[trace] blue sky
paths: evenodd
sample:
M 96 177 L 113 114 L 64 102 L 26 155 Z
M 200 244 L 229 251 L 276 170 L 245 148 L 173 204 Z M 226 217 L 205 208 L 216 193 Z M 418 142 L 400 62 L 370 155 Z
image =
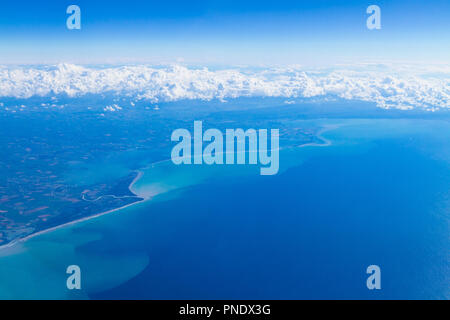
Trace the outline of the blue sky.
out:
M 372 1 L 350 0 L 242 1 L 202 0 L 177 1 L 129 0 L 125 1 L 79 0 L 19 1 L 2 1 L 0 5 L 0 64 L 32 64 L 65 62 L 86 64 L 111 63 L 157 63 L 184 62 L 190 64 L 219 65 L 280 65 L 291 64 L 314 65 L 375 61 L 421 62 L 450 62 L 450 0 L 377 0 Z M 80 6 L 82 13 L 82 29 L 78 31 L 66 30 L 66 8 L 72 4 Z M 369 31 L 366 27 L 366 8 L 372 4 L 380 5 L 382 16 L 382 29 Z

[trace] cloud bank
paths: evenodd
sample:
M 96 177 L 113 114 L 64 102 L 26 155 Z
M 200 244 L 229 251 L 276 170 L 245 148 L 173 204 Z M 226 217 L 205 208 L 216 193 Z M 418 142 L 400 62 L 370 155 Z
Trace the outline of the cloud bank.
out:
M 223 100 L 242 97 L 280 97 L 288 99 L 319 97 L 331 97 L 372 102 L 383 108 L 398 108 L 402 109 L 423 108 L 430 110 L 450 108 L 450 66 L 430 67 L 393 66 L 385 65 L 365 65 L 343 66 L 325 69 L 304 69 L 300 67 L 259 69 L 232 68 L 224 70 L 210 70 L 206 68 L 189 68 L 178 64 L 164 67 L 154 67 L 143 65 L 100 68 L 86 67 L 68 64 L 61 64 L 56 66 L 24 67 L 0 67 L 0 97 L 30 98 L 34 96 L 49 97 L 57 95 L 66 95 L 70 97 L 77 97 L 89 94 L 106 94 L 123 95 L 138 99 L 144 99 L 153 102 L 168 102 L 188 99 L 192 100 L 197 99 L 205 100 L 218 99 Z

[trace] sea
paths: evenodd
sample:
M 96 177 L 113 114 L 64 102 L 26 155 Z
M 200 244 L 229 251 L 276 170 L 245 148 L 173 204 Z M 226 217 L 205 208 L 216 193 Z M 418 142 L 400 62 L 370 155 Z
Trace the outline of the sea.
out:
M 325 129 L 321 133 L 322 143 L 285 148 L 280 151 L 280 172 L 274 176 L 260 176 L 258 165 L 229 166 L 176 166 L 169 161 L 150 163 L 141 170 L 142 176 L 131 187 L 132 191 L 148 200 L 98 217 L 56 229 L 0 250 L 0 299 L 450 299 L 450 293 L 450 121 L 444 120 L 397 119 L 305 119 Z M 80 266 L 81 273 L 81 290 L 68 290 L 66 269 L 72 265 Z M 369 290 L 367 286 L 367 268 L 372 265 L 380 266 L 380 290 Z

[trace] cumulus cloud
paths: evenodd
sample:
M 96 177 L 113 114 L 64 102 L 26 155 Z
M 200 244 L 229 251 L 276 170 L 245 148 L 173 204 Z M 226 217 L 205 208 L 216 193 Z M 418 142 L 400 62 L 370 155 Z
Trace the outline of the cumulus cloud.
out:
M 33 96 L 57 96 L 63 94 L 74 97 L 90 94 L 99 94 L 110 93 L 148 100 L 154 103 L 191 99 L 209 100 L 216 99 L 224 101 L 228 98 L 251 97 L 281 97 L 291 101 L 296 98 L 327 97 L 331 96 L 351 100 L 362 100 L 376 103 L 379 107 L 404 109 L 419 108 L 433 109 L 450 108 L 450 67 L 421 67 L 377 65 L 364 65 L 342 66 L 325 69 L 304 69 L 300 67 L 280 68 L 270 68 L 262 70 L 238 69 L 214 70 L 193 68 L 177 65 L 162 67 L 153 67 L 144 65 L 101 68 L 91 68 L 67 64 L 62 64 L 55 66 L 29 67 L 0 67 L 0 97 L 29 98 Z
M 106 106 L 104 109 L 105 112 L 109 111 L 110 112 L 114 112 L 122 110 L 122 107 L 121 107 L 116 104 L 112 104 L 114 105 Z

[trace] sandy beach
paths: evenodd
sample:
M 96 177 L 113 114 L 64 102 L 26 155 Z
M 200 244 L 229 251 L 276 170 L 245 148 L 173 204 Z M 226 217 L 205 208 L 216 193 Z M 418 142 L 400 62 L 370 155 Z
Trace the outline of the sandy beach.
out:
M 17 239 L 7 244 L 0 246 L 0 250 L 10 248 L 18 244 L 23 243 L 33 238 L 59 229 L 77 224 L 81 222 L 97 218 L 102 216 L 108 214 L 121 210 L 145 201 L 151 199 L 146 197 L 141 197 L 143 199 L 127 205 L 113 209 L 94 215 L 86 217 L 63 224 L 31 234 L 25 237 Z M 143 171 L 138 171 L 138 173 L 129 186 L 129 190 L 138 197 L 140 196 L 135 193 L 132 188 L 135 183 L 140 180 L 143 175 Z

